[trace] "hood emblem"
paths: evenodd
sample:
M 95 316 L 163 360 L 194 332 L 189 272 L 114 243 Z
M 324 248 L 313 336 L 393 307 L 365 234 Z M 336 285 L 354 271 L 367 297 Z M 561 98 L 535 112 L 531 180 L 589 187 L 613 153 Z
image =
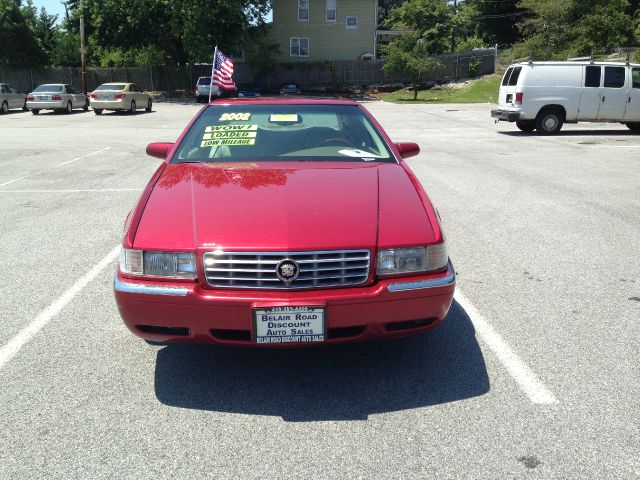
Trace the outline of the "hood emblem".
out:
M 292 283 L 298 277 L 299 273 L 299 268 L 298 264 L 294 261 L 290 259 L 285 259 L 278 264 L 276 268 L 276 274 L 279 279 L 283 282 L 288 285 Z

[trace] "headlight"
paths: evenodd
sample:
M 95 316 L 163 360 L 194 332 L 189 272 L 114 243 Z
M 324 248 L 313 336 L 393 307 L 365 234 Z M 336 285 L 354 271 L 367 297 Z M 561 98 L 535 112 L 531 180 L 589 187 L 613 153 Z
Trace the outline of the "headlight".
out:
M 193 253 L 170 252 L 157 252 L 125 249 L 123 248 L 120 255 L 120 268 L 123 273 L 138 275 L 145 275 L 162 277 L 181 278 L 195 278 L 196 274 L 195 258 Z
M 401 274 L 415 272 L 422 272 L 440 270 L 446 267 L 448 262 L 448 255 L 445 242 L 424 247 L 388 249 L 379 251 L 377 265 L 377 274 L 382 275 Z

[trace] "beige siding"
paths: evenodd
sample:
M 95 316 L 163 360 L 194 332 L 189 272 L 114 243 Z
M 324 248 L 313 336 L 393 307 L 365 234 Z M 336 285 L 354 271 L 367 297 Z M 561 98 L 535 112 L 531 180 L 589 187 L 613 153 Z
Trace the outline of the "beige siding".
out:
M 280 45 L 280 54 L 277 59 L 281 62 L 344 60 L 358 60 L 363 53 L 374 53 L 377 8 L 377 0 L 336 0 L 336 21 L 326 22 L 326 0 L 309 0 L 309 21 L 298 21 L 298 0 L 272 0 L 273 10 L 273 21 L 270 31 L 270 38 L 276 43 Z M 290 41 L 291 37 L 309 37 L 309 57 L 290 57 Z M 357 29 L 346 28 L 346 16 L 354 16 L 358 18 Z

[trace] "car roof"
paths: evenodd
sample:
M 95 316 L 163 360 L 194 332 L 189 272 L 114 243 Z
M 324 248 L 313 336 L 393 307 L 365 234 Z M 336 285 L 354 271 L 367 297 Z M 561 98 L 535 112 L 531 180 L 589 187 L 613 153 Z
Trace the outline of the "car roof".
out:
M 129 82 L 107 82 L 100 85 L 130 85 L 133 83 Z
M 358 102 L 348 99 L 299 97 L 295 98 L 269 97 L 262 97 L 259 99 L 253 99 L 233 98 L 216 100 L 211 102 L 210 105 L 232 105 L 247 104 L 254 105 L 258 104 L 267 105 L 287 105 L 291 104 L 306 105 L 359 105 Z

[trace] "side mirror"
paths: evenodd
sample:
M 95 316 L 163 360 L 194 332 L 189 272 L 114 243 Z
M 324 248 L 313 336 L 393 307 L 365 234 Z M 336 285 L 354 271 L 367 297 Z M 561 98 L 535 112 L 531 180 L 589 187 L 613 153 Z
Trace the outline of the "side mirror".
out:
M 403 159 L 415 156 L 420 153 L 420 148 L 417 143 L 411 142 L 401 142 L 399 143 L 395 143 L 395 145 Z
M 158 158 L 162 159 L 166 159 L 168 154 L 172 147 L 173 147 L 174 143 L 164 142 L 159 142 L 157 143 L 151 143 L 147 145 L 146 150 L 147 155 Z

